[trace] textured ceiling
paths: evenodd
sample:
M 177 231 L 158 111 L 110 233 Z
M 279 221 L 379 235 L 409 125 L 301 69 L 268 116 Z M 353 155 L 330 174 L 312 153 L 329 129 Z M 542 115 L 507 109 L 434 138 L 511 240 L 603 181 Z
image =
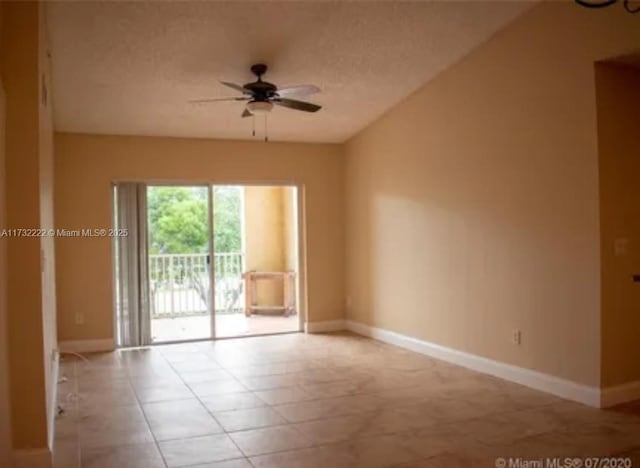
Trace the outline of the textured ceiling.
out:
M 253 63 L 263 61 L 271 67 L 265 78 L 280 86 L 305 83 L 317 84 L 323 92 L 307 99 L 324 107 L 314 115 L 276 107 L 268 117 L 269 137 L 273 140 L 320 142 L 343 142 L 395 104 L 484 41 L 531 5 L 520 1 L 475 1 L 405 2 L 217 2 L 49 2 L 47 12 L 52 54 L 55 123 L 58 130 L 71 132 L 246 139 L 251 139 L 251 119 L 240 119 L 243 103 L 229 102 L 204 105 L 188 104 L 188 99 L 234 95 L 233 91 L 219 84 L 218 79 L 243 83 L 253 80 L 248 68 Z M 258 137 L 262 134 L 262 121 L 257 122 Z

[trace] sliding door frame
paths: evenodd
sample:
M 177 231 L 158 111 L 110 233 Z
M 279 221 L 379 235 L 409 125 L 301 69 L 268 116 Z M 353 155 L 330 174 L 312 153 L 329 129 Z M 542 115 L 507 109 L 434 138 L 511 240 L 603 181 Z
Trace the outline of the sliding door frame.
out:
M 303 332 L 308 318 L 306 219 L 306 188 L 304 184 L 286 180 L 201 180 L 136 179 L 124 178 L 112 180 L 110 198 L 112 206 L 111 212 L 115 214 L 114 193 L 118 182 L 137 182 L 146 184 L 146 186 L 207 187 L 208 193 L 209 247 L 210 302 L 209 311 L 211 327 L 211 336 L 207 338 L 201 338 L 155 342 L 150 346 L 231 339 L 255 336 L 265 336 Z M 298 329 L 294 331 L 225 337 L 217 337 L 215 327 L 215 263 L 214 221 L 213 217 L 214 203 L 213 190 L 214 186 L 272 186 L 294 188 L 296 196 L 295 200 L 296 217 L 295 222 L 297 246 L 296 272 L 297 276 L 295 292 L 298 321 Z M 116 336 L 117 328 L 115 284 L 115 242 L 112 242 L 112 257 L 113 321 L 114 343 Z M 115 219 L 112 214 L 111 224 L 115 228 Z
M 208 240 L 209 248 L 209 260 L 208 264 L 209 268 L 209 281 L 210 279 L 209 289 L 210 339 L 215 341 L 216 337 L 216 321 L 215 312 L 216 314 L 215 293 L 216 282 L 215 275 L 215 256 L 214 223 L 214 208 L 213 185 L 209 183 L 207 185 L 208 201 L 208 228 L 209 236 Z

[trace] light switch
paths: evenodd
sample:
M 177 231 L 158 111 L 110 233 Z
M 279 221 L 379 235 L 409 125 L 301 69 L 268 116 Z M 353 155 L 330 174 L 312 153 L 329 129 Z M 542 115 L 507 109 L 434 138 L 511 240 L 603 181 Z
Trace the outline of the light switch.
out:
M 626 238 L 616 238 L 614 242 L 614 252 L 615 256 L 621 256 L 626 255 L 627 251 L 628 243 L 628 239 Z

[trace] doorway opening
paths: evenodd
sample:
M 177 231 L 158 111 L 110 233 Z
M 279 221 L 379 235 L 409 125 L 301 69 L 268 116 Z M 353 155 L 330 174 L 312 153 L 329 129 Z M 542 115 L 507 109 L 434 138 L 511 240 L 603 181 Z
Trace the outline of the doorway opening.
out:
M 124 183 L 114 185 L 115 228 L 130 231 L 132 236 L 115 239 L 114 260 L 117 338 L 120 347 L 302 331 L 302 325 L 299 287 L 300 283 L 299 192 L 295 186 L 222 185 L 160 185 Z
M 297 292 L 298 276 L 298 228 L 297 191 L 295 186 L 214 186 L 214 247 L 216 255 L 215 295 L 216 299 L 215 318 L 216 337 L 246 336 L 297 331 L 301 329 Z M 237 257 L 229 246 L 234 247 L 239 244 L 234 240 L 237 232 L 240 238 L 241 252 Z

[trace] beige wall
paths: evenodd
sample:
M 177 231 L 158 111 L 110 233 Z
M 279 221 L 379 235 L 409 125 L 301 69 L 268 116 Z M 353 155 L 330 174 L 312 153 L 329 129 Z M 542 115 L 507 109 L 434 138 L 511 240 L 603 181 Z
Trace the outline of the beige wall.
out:
M 245 266 L 247 271 L 253 270 L 260 271 L 281 271 L 284 267 L 286 249 L 284 244 L 283 225 L 283 211 L 282 188 L 277 186 L 247 186 L 244 190 L 245 255 Z M 256 286 L 256 303 L 263 306 L 281 304 L 283 299 L 282 285 L 272 281 L 259 281 Z
M 350 300 L 349 318 L 478 355 L 592 385 L 600 384 L 600 291 L 598 169 L 594 75 L 594 61 L 631 51 L 640 44 L 638 20 L 619 7 L 596 11 L 578 8 L 571 2 L 543 2 L 379 119 L 346 144 L 347 296 Z M 512 330 L 522 330 L 522 345 L 511 344 Z
M 8 355 L 9 351 L 7 329 L 7 287 L 7 267 L 6 250 L 7 242 L 6 238 L 0 238 L 0 466 L 9 466 L 11 443 L 10 408 L 9 403 L 9 378 Z M 0 230 L 6 229 L 6 200 L 5 177 L 5 154 L 4 150 L 5 134 L 5 102 L 4 87 L 0 73 Z M 3 4 L 0 2 L 0 54 L 2 50 L 2 38 Z
M 8 229 L 45 228 L 53 226 L 52 183 L 52 130 L 50 109 L 42 103 L 42 79 L 48 80 L 46 62 L 46 41 L 41 29 L 44 14 L 40 4 L 33 2 L 8 2 L 3 5 L 4 20 L 2 31 L 2 72 L 6 93 L 6 222 Z M 53 267 L 53 244 L 51 240 L 34 237 L 13 237 L 8 239 L 7 247 L 8 283 L 8 319 L 13 447 L 17 449 L 42 448 L 47 447 L 47 415 L 48 395 L 52 395 L 53 382 L 51 376 L 52 353 L 56 343 L 54 286 Z M 45 263 L 41 274 L 41 257 Z
M 221 183 L 258 183 L 273 184 L 290 182 L 304 186 L 306 198 L 306 216 L 303 222 L 307 235 L 308 320 L 315 321 L 338 319 L 344 317 L 343 234 L 341 225 L 343 214 L 342 199 L 343 156 L 339 145 L 327 145 L 248 142 L 166 138 L 55 134 L 55 190 L 56 224 L 58 228 L 97 228 L 111 226 L 110 183 L 115 180 L 157 180 L 206 181 Z M 58 319 L 59 340 L 102 339 L 113 337 L 111 242 L 105 238 L 58 238 L 56 242 Z M 78 313 L 85 315 L 85 324 L 77 325 L 73 317 Z
M 640 335 L 640 283 L 632 282 L 632 274 L 640 274 L 640 140 L 638 136 L 638 124 L 640 120 L 640 69 L 627 68 L 602 64 L 596 67 L 596 73 L 600 184 L 600 219 L 602 275 L 601 279 L 602 295 L 602 386 L 606 387 L 640 380 L 640 357 L 637 352 Z
M 283 242 L 285 250 L 284 255 L 284 262 L 283 269 L 286 271 L 297 271 L 298 254 L 297 253 L 298 246 L 297 235 L 297 195 L 294 187 L 282 187 L 282 192 L 283 228 Z
M 297 270 L 296 262 L 298 257 L 295 252 L 296 244 L 296 229 L 294 216 L 292 211 L 294 207 L 293 198 L 295 191 L 293 187 L 275 186 L 248 186 L 244 188 L 245 250 L 245 260 L 246 270 L 269 271 L 280 271 Z M 283 303 L 283 288 L 282 281 L 271 281 L 258 281 L 256 303 L 263 306 L 272 305 L 279 305 Z

